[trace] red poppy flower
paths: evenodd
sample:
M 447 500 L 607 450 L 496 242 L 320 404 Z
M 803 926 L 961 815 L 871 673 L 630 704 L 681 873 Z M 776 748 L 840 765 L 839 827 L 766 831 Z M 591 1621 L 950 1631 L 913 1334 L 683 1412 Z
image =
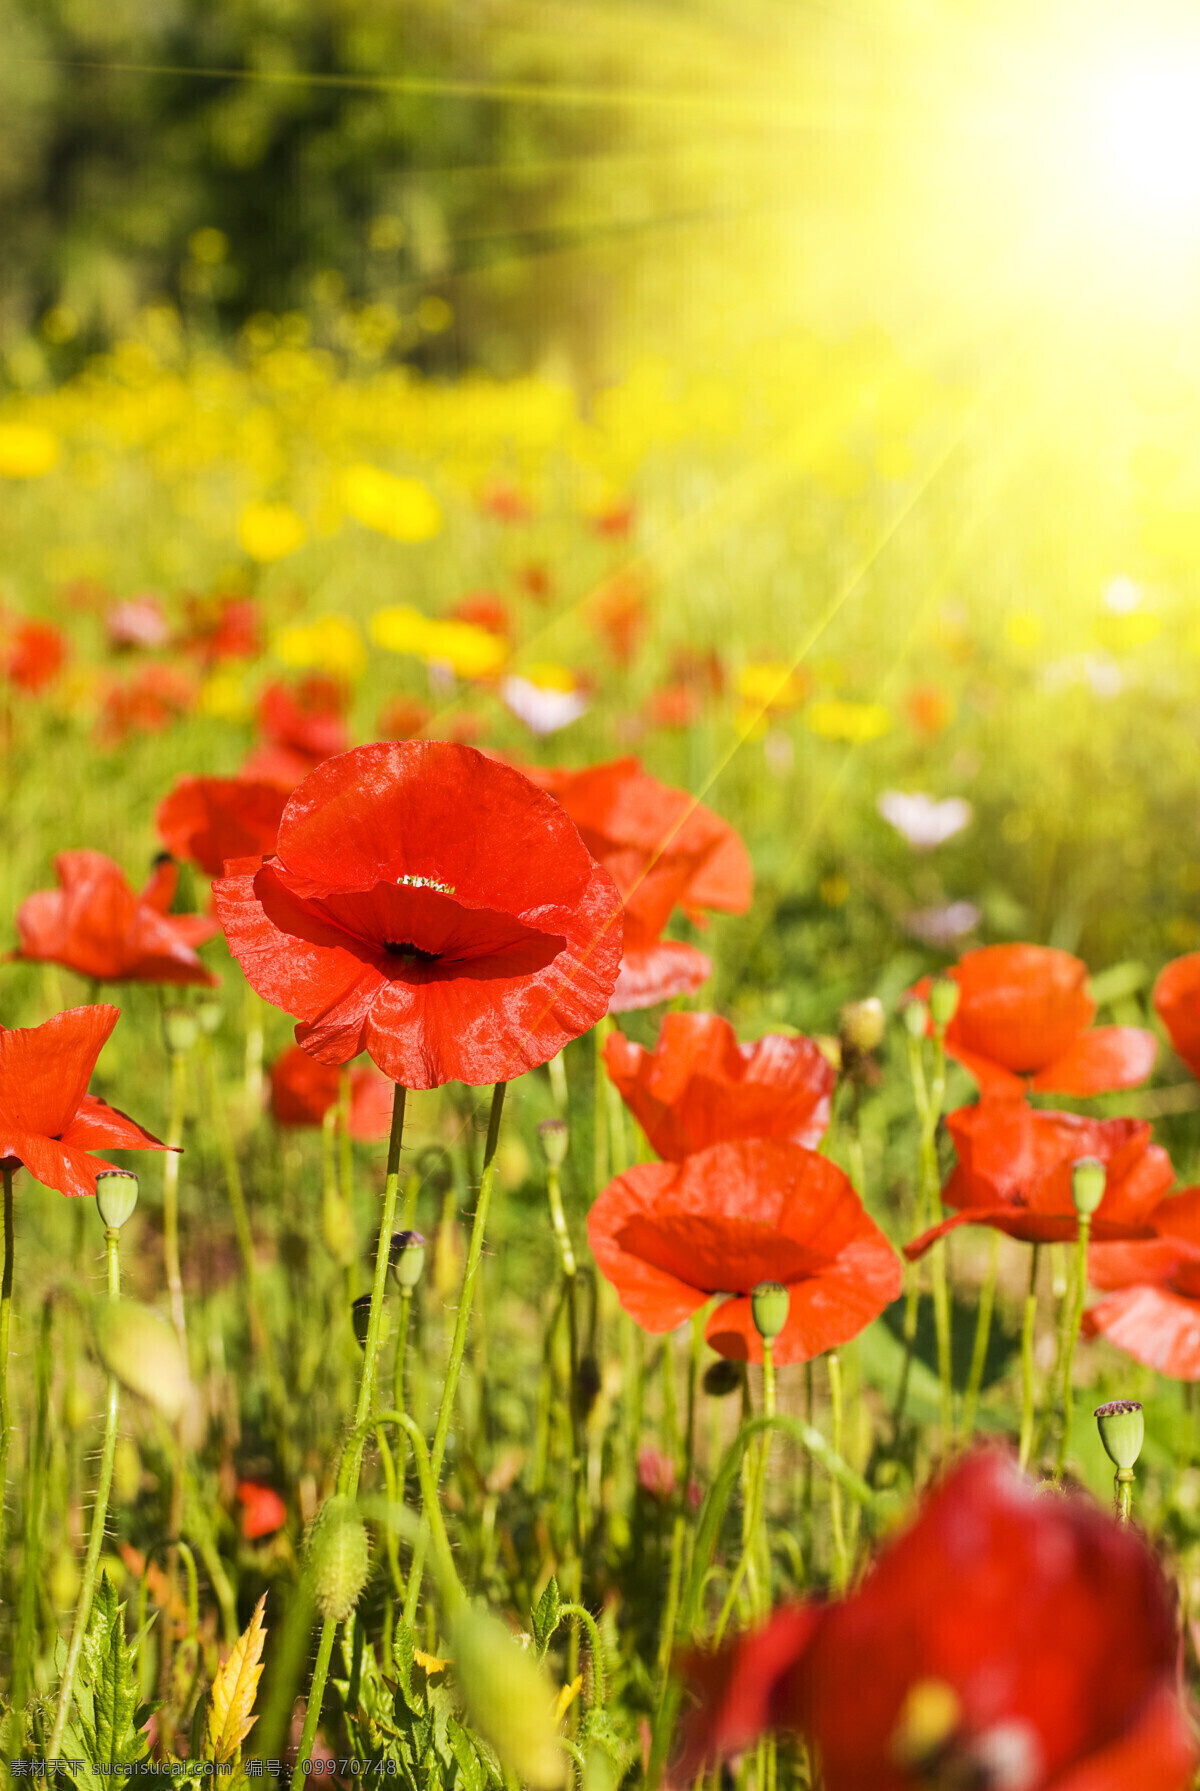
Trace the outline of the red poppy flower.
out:
M 107 693 L 97 731 L 102 743 L 111 746 L 120 745 L 134 734 L 163 732 L 193 707 L 197 691 L 189 677 L 174 666 L 153 661 L 125 683 L 113 685 Z
M 7 644 L 4 663 L 6 674 L 12 683 L 34 695 L 40 694 L 54 679 L 62 668 L 68 655 L 68 644 L 65 636 L 53 624 L 27 619 L 16 627 Z
M 270 1069 L 272 1114 L 279 1125 L 299 1127 L 320 1127 L 329 1109 L 335 1106 L 340 1096 L 339 1069 L 319 1062 L 297 1044 L 284 1051 Z M 388 1137 L 392 1120 L 394 1085 L 373 1069 L 356 1065 L 350 1072 L 351 1109 L 350 1135 L 362 1141 Z
M 987 1224 L 1015 1238 L 1034 1243 L 1076 1239 L 1078 1220 L 1072 1197 L 1073 1163 L 1084 1157 L 1097 1158 L 1107 1166 L 1105 1193 L 1092 1221 L 1091 1236 L 1099 1242 L 1152 1237 L 1151 1216 L 1175 1177 L 1167 1152 L 1152 1143 L 1150 1123 L 1126 1118 L 1099 1120 L 1074 1114 L 1032 1109 L 1023 1101 L 996 1099 L 950 1113 L 946 1121 L 959 1161 L 942 1195 L 943 1203 L 961 1210 L 905 1247 L 910 1261 L 922 1255 L 937 1238 L 965 1223 Z
M 192 597 L 188 602 L 189 632 L 183 643 L 185 649 L 196 653 L 207 668 L 226 659 L 255 659 L 263 652 L 262 631 L 257 605 L 253 598 L 228 595 L 220 595 L 206 599 Z
M 770 1035 L 750 1045 L 740 1045 L 729 1022 L 714 1014 L 679 1012 L 665 1015 L 653 1054 L 616 1032 L 604 1042 L 607 1072 L 659 1156 L 676 1162 L 715 1143 L 742 1138 L 774 1138 L 813 1148 L 829 1124 L 831 1098 L 836 1079 L 832 1066 L 811 1039 Z
M 1195 1076 L 1200 1076 L 1200 952 L 1193 952 L 1174 960 L 1165 966 L 1156 980 L 1153 995 L 1154 1005 L 1169 1035 L 1173 1047 Z
M 287 1514 L 285 1502 L 274 1489 L 264 1484 L 244 1479 L 237 1484 L 236 1497 L 243 1507 L 240 1527 L 244 1538 L 252 1541 L 277 1532 L 286 1522 Z
M 600 587 L 590 605 L 590 615 L 605 638 L 612 656 L 619 665 L 626 666 L 632 662 L 648 623 L 647 587 L 644 575 L 636 569 L 629 569 L 615 575 Z
M 915 1791 L 936 1785 L 1015 1791 L 1185 1791 L 1197 1757 L 1196 1742 L 1177 1691 L 1177 1639 L 1171 1594 L 1155 1558 L 1132 1529 L 1121 1526 L 1080 1493 L 1045 1495 L 1000 1451 L 986 1449 L 962 1459 L 925 1501 L 914 1523 L 886 1546 L 860 1588 L 837 1603 L 781 1606 L 762 1629 L 691 1665 L 704 1702 L 689 1724 L 675 1783 L 690 1785 L 702 1760 L 742 1749 L 767 1727 L 799 1730 L 816 1744 L 825 1791 Z
M 711 961 L 692 945 L 660 937 L 673 909 L 679 904 L 697 924 L 704 909 L 740 914 L 749 906 L 753 890 L 753 870 L 742 839 L 730 825 L 683 790 L 666 785 L 644 772 L 636 758 L 625 758 L 576 771 L 531 769 L 528 774 L 561 803 L 578 827 L 588 849 L 613 876 L 625 905 L 625 954 L 610 1012 L 624 1012 L 695 990 L 711 973 Z
M 385 739 L 400 739 L 413 737 L 422 733 L 432 718 L 432 712 L 427 704 L 406 696 L 390 698 L 381 708 L 377 720 L 378 737 Z
M 675 1163 L 639 1164 L 609 1184 L 592 1206 L 588 1223 L 590 1245 L 601 1271 L 615 1288 L 623 1308 L 645 1329 L 658 1334 L 674 1329 L 717 1293 L 732 1295 L 710 1315 L 706 1328 L 707 1341 L 721 1355 L 737 1360 L 762 1361 L 762 1342 L 753 1322 L 750 1295 L 765 1280 L 782 1282 L 790 1293 L 789 1319 L 773 1345 L 777 1364 L 807 1360 L 856 1336 L 901 1290 L 901 1266 L 888 1241 L 865 1212 L 847 1176 L 829 1160 L 799 1146 L 775 1140 L 757 1139 L 715 1145 Z
M 512 619 L 509 608 L 495 592 L 483 590 L 470 594 L 451 607 L 448 613 L 450 617 L 471 624 L 496 635 L 511 639 L 514 633 Z
M 115 1026 L 121 1010 L 107 1004 L 65 1010 L 36 1028 L 0 1029 L 0 1164 L 10 1169 L 22 1164 L 36 1180 L 71 1197 L 96 1194 L 96 1175 L 114 1166 L 90 1153 L 96 1149 L 137 1150 L 167 1148 L 128 1116 L 85 1091 L 101 1050 Z
M 410 1088 L 429 1088 L 453 1079 L 473 1084 L 507 1080 L 545 1061 L 602 1017 L 616 979 L 621 940 L 620 897 L 561 809 L 516 770 L 466 746 L 411 741 L 364 746 L 318 766 L 291 796 L 282 817 L 274 860 L 242 862 L 214 884 L 214 899 L 234 955 L 259 993 L 297 1018 L 296 1038 L 317 1061 L 336 1066 L 366 1050 L 388 1076 Z
M 1089 1250 L 1088 1281 L 1110 1293 L 1084 1315 L 1084 1333 L 1092 1337 L 1102 1335 L 1134 1359 L 1172 1377 L 1190 1381 L 1200 1380 L 1200 1188 L 1190 1188 L 1161 1202 L 1151 1217 L 1156 1237 L 1148 1242 L 1098 1245 Z
M 155 819 L 157 832 L 172 855 L 195 863 L 210 877 L 221 876 L 226 860 L 254 855 L 264 856 L 273 851 L 288 791 L 283 785 L 247 779 L 182 777 L 159 805 Z
M 1137 1027 L 1111 1026 L 1089 1029 L 1096 1007 L 1086 988 L 1087 965 L 1063 950 L 1020 944 L 985 947 L 967 953 L 946 973 L 957 982 L 961 994 L 958 1009 L 946 1032 L 946 1052 L 976 1077 L 984 1093 L 1022 1094 L 1026 1078 L 1035 1090 L 1085 1095 L 1134 1086 L 1151 1074 L 1157 1047 L 1153 1034 Z M 915 992 L 928 996 L 929 979 L 922 980 Z
M 292 788 L 324 759 L 346 752 L 350 737 L 343 718 L 350 694 L 339 680 L 320 675 L 312 675 L 302 680 L 293 690 L 280 681 L 266 687 L 259 700 L 257 718 L 265 740 L 244 763 L 242 776 L 276 782 Z
M 205 916 L 168 914 L 178 880 L 178 868 L 170 858 L 162 860 L 141 893 L 135 893 L 117 864 L 101 852 L 77 849 L 59 854 L 54 861 L 59 889 L 34 892 L 19 906 L 16 922 L 20 943 L 17 959 L 54 962 L 100 981 L 140 980 L 177 984 L 215 985 L 218 979 L 207 970 L 193 949 L 217 933 L 217 924 Z

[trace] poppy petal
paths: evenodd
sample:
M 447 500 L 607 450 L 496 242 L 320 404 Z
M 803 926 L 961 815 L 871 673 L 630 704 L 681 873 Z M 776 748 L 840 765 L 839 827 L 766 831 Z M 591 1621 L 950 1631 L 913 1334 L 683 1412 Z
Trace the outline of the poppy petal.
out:
M 60 1134 L 63 1143 L 82 1150 L 111 1149 L 127 1150 L 140 1149 L 165 1150 L 169 1148 L 123 1112 L 97 1097 L 85 1094 L 76 1113 Z
M 1123 1735 L 1054 1779 L 1052 1791 L 1131 1791 L 1181 1791 L 1188 1782 L 1196 1762 L 1196 1744 L 1193 1730 L 1175 1694 L 1164 1686 L 1149 1694 L 1131 1727 Z
M 1083 1316 L 1086 1335 L 1104 1337 L 1135 1360 L 1174 1378 L 1189 1381 L 1200 1380 L 1200 1301 L 1187 1298 L 1165 1286 L 1141 1285 L 1121 1289 L 1106 1296 Z
M 19 1159 L 35 1180 L 70 1197 L 93 1196 L 96 1190 L 96 1176 L 99 1172 L 110 1169 L 112 1165 L 81 1148 L 43 1135 L 29 1133 L 17 1136 L 16 1148 L 11 1148 L 11 1140 L 5 1140 L 4 1148 Z
M 1171 1039 L 1173 1048 L 1195 1075 L 1200 1075 L 1200 952 L 1192 952 L 1168 963 L 1157 977 L 1153 993 L 1153 1003 Z
M 648 946 L 626 950 L 622 961 L 619 977 L 608 1007 L 609 1014 L 638 1010 L 681 995 L 694 993 L 712 974 L 712 961 L 703 953 L 688 943 L 672 940 L 657 940 Z
M 1084 1096 L 1134 1086 L 1145 1080 L 1153 1070 L 1158 1045 L 1154 1035 L 1145 1029 L 1125 1026 L 1105 1026 L 1091 1029 L 1080 1034 L 1063 1056 L 1034 1075 L 1031 1086 L 1036 1090 Z
M 214 906 L 232 952 L 257 993 L 309 1025 L 356 989 L 368 966 L 342 943 L 346 935 L 309 914 L 260 869 L 257 874 L 244 870 L 213 881 Z M 267 911 L 258 890 L 264 889 L 279 915 L 278 923 Z M 375 971 L 376 987 L 384 983 L 382 972 Z
M 115 1027 L 121 1010 L 105 1003 L 62 1011 L 37 1028 L 0 1030 L 0 1125 L 53 1138 L 61 1134 L 82 1103 L 100 1051 Z

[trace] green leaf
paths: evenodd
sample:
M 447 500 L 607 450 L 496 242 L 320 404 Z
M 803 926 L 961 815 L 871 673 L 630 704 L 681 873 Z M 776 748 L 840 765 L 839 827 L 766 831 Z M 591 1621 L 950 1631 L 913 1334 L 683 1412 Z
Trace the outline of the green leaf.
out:
M 111 1791 L 111 1773 L 91 1769 L 138 1763 L 149 1755 L 149 1742 L 143 1728 L 150 1712 L 137 1704 L 136 1649 L 126 1638 L 124 1624 L 125 1606 L 118 1603 L 116 1592 L 107 1575 L 103 1575 L 94 1597 L 76 1671 L 71 1714 L 63 1734 L 60 1757 L 86 1763 L 73 1776 L 81 1791 Z M 55 1655 L 60 1677 L 66 1661 L 66 1646 L 60 1636 Z
M 544 1656 L 550 1641 L 560 1621 L 561 1611 L 561 1600 L 556 1578 L 552 1575 L 535 1610 L 531 1614 L 532 1632 L 539 1651 L 539 1657 Z

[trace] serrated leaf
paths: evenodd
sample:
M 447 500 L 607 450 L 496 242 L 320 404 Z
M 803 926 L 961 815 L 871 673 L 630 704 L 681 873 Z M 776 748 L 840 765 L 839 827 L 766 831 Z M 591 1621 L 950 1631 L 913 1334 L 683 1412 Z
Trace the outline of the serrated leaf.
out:
M 550 1640 L 559 1624 L 561 1611 L 561 1599 L 556 1577 L 552 1575 L 545 1588 L 536 1608 L 531 1614 L 532 1630 L 540 1655 L 544 1655 Z
M 262 1668 L 262 1656 L 266 1635 L 263 1619 L 266 1596 L 265 1592 L 256 1606 L 249 1623 L 218 1673 L 212 1689 L 205 1757 L 218 1762 L 230 1761 L 257 1719 L 252 1713 Z
M 99 1790 L 110 1785 L 110 1774 L 104 1769 L 141 1762 L 149 1752 L 149 1741 L 142 1728 L 150 1712 L 138 1706 L 134 1665 L 137 1650 L 124 1637 L 124 1606 L 118 1603 L 116 1591 L 105 1573 L 94 1596 L 76 1670 L 71 1713 L 62 1738 L 60 1758 L 84 1762 L 73 1776 L 78 1787 Z M 54 1654 L 60 1677 L 65 1664 L 66 1645 L 60 1637 Z

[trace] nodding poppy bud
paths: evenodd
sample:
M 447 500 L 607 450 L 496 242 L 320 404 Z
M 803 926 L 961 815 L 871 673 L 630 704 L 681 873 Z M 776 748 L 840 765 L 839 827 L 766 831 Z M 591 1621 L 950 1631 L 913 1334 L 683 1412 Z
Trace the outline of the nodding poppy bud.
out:
M 418 1284 L 424 1268 L 426 1248 L 426 1238 L 416 1230 L 406 1230 L 392 1235 L 389 1253 L 389 1264 L 394 1279 L 399 1289 L 411 1291 Z
M 205 1036 L 212 1037 L 219 1029 L 223 1016 L 223 1008 L 220 1002 L 212 998 L 199 1000 L 194 1011 L 200 1030 Z
M 563 1785 L 566 1774 L 565 1756 L 557 1744 L 554 1688 L 531 1651 L 522 1647 L 499 1618 L 465 1605 L 455 1620 L 451 1634 L 451 1648 L 469 1721 L 495 1750 L 502 1764 L 536 1791 L 554 1791 Z
M 539 1139 L 547 1162 L 552 1169 L 560 1169 L 565 1161 L 569 1145 L 569 1131 L 566 1122 L 559 1118 L 550 1118 L 541 1122 L 538 1127 Z
M 106 1228 L 118 1230 L 128 1221 L 137 1206 L 139 1193 L 139 1177 L 132 1172 L 116 1169 L 97 1172 L 96 1180 L 96 1199 L 98 1211 Z
M 958 1008 L 960 997 L 959 985 L 954 978 L 940 974 L 932 982 L 929 1000 L 929 1008 L 935 1027 L 942 1031 L 953 1020 Z
M 752 1314 L 755 1326 L 764 1341 L 772 1341 L 783 1329 L 787 1321 L 790 1305 L 790 1293 L 785 1285 L 773 1281 L 765 1281 L 757 1284 L 752 1293 Z
M 882 1003 L 878 998 L 872 997 L 847 1003 L 842 1007 L 839 1017 L 839 1034 L 843 1052 L 850 1051 L 860 1056 L 875 1050 L 882 1041 L 885 1028 L 885 1015 Z
M 722 1358 L 711 1364 L 704 1373 L 702 1385 L 706 1394 L 713 1397 L 725 1397 L 739 1390 L 743 1382 L 743 1372 L 740 1364 L 730 1359 Z
M 105 1368 L 128 1389 L 150 1402 L 170 1423 L 179 1418 L 191 1393 L 187 1365 L 173 1326 L 161 1316 L 136 1302 L 105 1300 L 97 1304 L 93 1316 L 96 1350 Z
M 928 1029 L 929 1011 L 924 1001 L 917 998 L 913 998 L 903 1004 L 901 1012 L 906 1029 L 911 1038 L 918 1041 L 924 1038 Z
M 360 1348 L 365 1350 L 367 1342 L 372 1295 L 368 1293 L 355 1299 L 352 1304 L 351 1313 L 354 1332 Z M 380 1314 L 379 1336 L 378 1341 L 380 1348 L 385 1341 L 390 1327 L 390 1320 L 387 1306 L 382 1306 Z
M 602 1380 L 599 1364 L 593 1354 L 585 1354 L 580 1358 L 576 1372 L 574 1391 L 575 1408 L 579 1416 L 585 1421 L 589 1415 L 601 1390 Z
M 454 1185 L 453 1165 L 448 1152 L 441 1145 L 431 1145 L 422 1150 L 416 1159 L 416 1168 L 422 1182 L 436 1195 L 445 1195 Z
M 1094 1410 L 1103 1447 L 1120 1475 L 1131 1475 L 1140 1453 L 1144 1439 L 1144 1416 L 1142 1404 L 1132 1401 L 1113 1401 L 1105 1404 Z
M 199 1033 L 199 1025 L 194 1011 L 189 1008 L 176 1006 L 165 1009 L 162 1018 L 164 1040 L 169 1054 L 173 1056 L 186 1055 L 195 1046 Z
M 1090 1217 L 1096 1212 L 1104 1197 L 1107 1172 L 1105 1163 L 1090 1157 L 1077 1160 L 1072 1167 L 1072 1197 L 1076 1212 L 1082 1217 Z
M 345 1621 L 353 1610 L 366 1584 L 369 1571 L 369 1541 L 366 1527 L 354 1501 L 342 1494 L 327 1499 L 315 1519 L 309 1534 L 307 1549 L 307 1568 L 314 1602 L 323 1619 L 332 1622 Z

